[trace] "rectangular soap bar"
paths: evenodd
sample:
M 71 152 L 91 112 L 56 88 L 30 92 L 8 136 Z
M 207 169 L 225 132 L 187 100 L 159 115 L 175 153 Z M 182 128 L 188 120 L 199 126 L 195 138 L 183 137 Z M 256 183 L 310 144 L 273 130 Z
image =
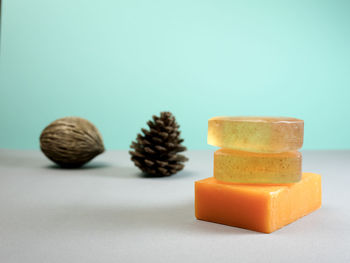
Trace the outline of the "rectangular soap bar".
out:
M 300 181 L 301 177 L 302 159 L 301 153 L 297 151 L 278 153 L 259 153 L 249 152 L 227 149 L 219 149 L 214 154 L 214 177 L 220 181 L 240 183 L 268 183 L 272 184 L 293 183 Z
M 299 119 L 286 117 L 215 117 L 208 120 L 208 135 L 207 140 L 209 144 L 214 146 L 252 152 L 263 152 L 267 153 L 295 151 L 302 147 L 303 141 L 304 121 Z
M 266 233 L 270 233 L 321 207 L 321 176 L 313 173 L 303 173 L 302 180 L 298 183 L 283 185 L 266 185 L 236 184 L 220 182 L 213 177 L 195 182 L 195 215 L 197 219 L 253 230 Z

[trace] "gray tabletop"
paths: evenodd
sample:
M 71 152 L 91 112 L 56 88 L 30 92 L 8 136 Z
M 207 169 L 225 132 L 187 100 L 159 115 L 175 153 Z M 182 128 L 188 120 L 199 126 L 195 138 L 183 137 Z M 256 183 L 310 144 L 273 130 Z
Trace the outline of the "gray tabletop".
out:
M 196 220 L 194 216 L 194 181 L 212 176 L 213 151 L 191 151 L 186 154 L 191 159 L 183 172 L 167 178 L 143 178 L 130 161 L 126 151 L 110 151 L 98 157 L 82 170 L 62 170 L 53 165 L 38 151 L 19 151 L 2 149 L 0 153 L 0 262 L 8 263 L 15 262 L 51 262 L 85 262 L 274 262 L 350 262 L 350 170 L 350 151 L 303 151 L 303 170 L 323 174 L 323 204 L 321 209 L 271 234 L 264 234 L 242 229 Z

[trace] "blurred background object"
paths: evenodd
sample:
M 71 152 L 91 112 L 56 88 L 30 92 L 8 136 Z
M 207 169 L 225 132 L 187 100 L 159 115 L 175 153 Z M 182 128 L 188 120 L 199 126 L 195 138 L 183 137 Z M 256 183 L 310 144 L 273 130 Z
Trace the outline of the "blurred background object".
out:
M 62 167 L 71 168 L 76 168 L 80 167 L 105 151 L 102 137 L 97 128 L 92 123 L 85 119 L 77 117 L 65 117 L 56 120 L 49 124 L 42 132 L 40 136 L 40 147 L 43 153 L 52 161 Z

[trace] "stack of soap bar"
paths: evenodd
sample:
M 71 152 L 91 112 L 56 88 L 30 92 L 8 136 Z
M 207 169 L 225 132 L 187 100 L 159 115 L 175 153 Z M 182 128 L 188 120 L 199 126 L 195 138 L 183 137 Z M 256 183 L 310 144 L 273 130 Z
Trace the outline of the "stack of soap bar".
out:
M 271 232 L 288 224 L 320 207 L 321 203 L 321 177 L 315 174 L 307 173 L 302 174 L 301 168 L 302 154 L 296 150 L 302 148 L 304 121 L 294 118 L 272 117 L 216 117 L 209 120 L 208 127 L 208 143 L 223 148 L 216 151 L 214 155 L 214 177 L 195 182 L 195 203 L 196 215 L 198 219 L 240 227 L 267 233 Z
M 301 155 L 297 150 L 301 148 L 303 143 L 303 131 L 304 121 L 295 118 L 273 117 L 214 117 L 209 120 L 208 125 L 208 143 L 223 148 L 215 153 L 214 158 L 214 177 L 221 181 L 245 183 L 289 183 L 298 182 L 301 178 Z

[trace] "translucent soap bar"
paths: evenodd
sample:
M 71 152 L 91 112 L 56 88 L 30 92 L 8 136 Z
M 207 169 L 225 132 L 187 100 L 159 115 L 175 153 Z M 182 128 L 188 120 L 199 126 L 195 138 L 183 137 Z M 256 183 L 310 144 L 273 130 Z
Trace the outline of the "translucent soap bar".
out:
M 264 152 L 268 153 L 294 151 L 299 149 L 302 147 L 303 141 L 304 121 L 299 119 L 284 117 L 215 117 L 208 120 L 208 144 L 224 148 L 228 148 L 245 151 L 256 152 Z
M 225 182 L 244 183 L 263 183 L 270 184 L 293 183 L 297 182 L 301 180 L 302 157 L 300 152 L 297 151 L 280 153 L 257 153 L 233 150 L 229 149 L 219 149 L 214 154 L 214 177 L 218 180 Z

